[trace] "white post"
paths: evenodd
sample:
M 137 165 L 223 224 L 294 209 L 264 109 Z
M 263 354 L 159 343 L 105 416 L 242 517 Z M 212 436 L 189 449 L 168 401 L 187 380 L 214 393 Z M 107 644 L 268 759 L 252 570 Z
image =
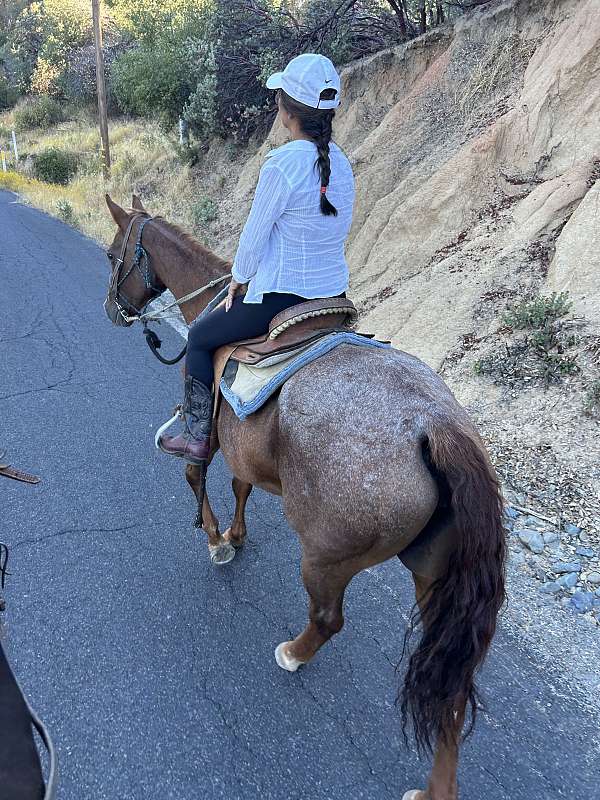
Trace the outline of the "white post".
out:
M 12 134 L 12 140 L 15 157 L 15 161 L 18 165 L 19 157 L 15 131 L 13 129 Z
M 7 172 L 7 168 L 5 156 L 4 152 L 3 150 L 1 154 L 2 156 L 2 167 L 4 172 Z

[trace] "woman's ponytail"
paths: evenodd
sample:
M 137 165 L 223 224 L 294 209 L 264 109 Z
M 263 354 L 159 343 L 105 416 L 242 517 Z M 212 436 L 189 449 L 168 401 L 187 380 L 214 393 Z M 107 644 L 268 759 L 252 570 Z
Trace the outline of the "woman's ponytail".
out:
M 331 172 L 329 145 L 332 135 L 332 121 L 335 112 L 332 110 L 322 112 L 321 135 L 315 139 L 318 153 L 317 163 L 321 179 L 321 185 L 320 204 L 321 212 L 326 215 L 337 215 L 337 210 L 332 204 L 326 196 L 326 190 L 328 186 Z
M 337 210 L 326 196 L 331 173 L 329 145 L 332 137 L 332 123 L 336 112 L 332 109 L 316 109 L 300 103 L 292 98 L 281 89 L 278 90 L 280 99 L 285 109 L 299 120 L 302 132 L 314 142 L 317 148 L 318 156 L 314 166 L 318 168 L 320 179 L 320 210 L 325 215 L 337 215 Z M 320 99 L 325 100 L 333 99 L 336 93 L 336 89 L 326 89 L 321 92 Z

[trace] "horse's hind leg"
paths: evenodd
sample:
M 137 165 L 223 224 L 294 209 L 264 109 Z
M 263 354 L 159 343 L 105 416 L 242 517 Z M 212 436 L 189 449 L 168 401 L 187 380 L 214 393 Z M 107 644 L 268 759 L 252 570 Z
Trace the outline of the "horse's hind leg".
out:
M 343 562 L 325 564 L 317 560 L 311 560 L 305 555 L 302 560 L 302 577 L 310 599 L 309 614 L 309 622 L 302 634 L 292 641 L 282 643 L 276 648 L 275 657 L 278 665 L 289 671 L 294 671 L 312 658 L 321 646 L 343 627 L 343 599 L 345 590 L 349 582 L 358 569 L 355 563 Z
M 201 501 L 202 528 L 207 533 L 209 553 L 212 563 L 222 565 L 230 562 L 235 557 L 235 548 L 220 535 L 218 521 L 210 505 L 204 484 L 201 466 L 187 463 L 185 472 L 187 481 L 194 493 L 200 509 Z
M 433 763 L 426 791 L 413 790 L 405 794 L 403 800 L 454 800 L 458 797 L 457 774 L 460 738 L 463 727 L 466 703 L 456 708 L 454 729 L 449 731 L 445 739 L 438 739 L 436 744 Z M 422 609 L 424 600 L 434 581 L 428 578 L 423 578 L 413 573 L 417 603 Z
M 231 543 L 234 548 L 240 548 L 243 544 L 247 533 L 245 519 L 245 509 L 248 498 L 253 488 L 251 484 L 234 477 L 232 483 L 232 487 L 236 501 L 236 506 L 233 520 L 230 528 L 223 534 L 223 538 L 227 541 Z

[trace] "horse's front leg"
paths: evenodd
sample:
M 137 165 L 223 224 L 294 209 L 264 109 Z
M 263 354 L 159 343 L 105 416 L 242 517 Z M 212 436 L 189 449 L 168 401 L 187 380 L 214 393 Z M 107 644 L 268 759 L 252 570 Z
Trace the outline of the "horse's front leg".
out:
M 223 535 L 224 539 L 232 544 L 233 548 L 239 549 L 244 543 L 247 532 L 245 520 L 245 509 L 248 498 L 253 488 L 251 484 L 234 477 L 232 483 L 232 487 L 236 501 L 236 506 L 234 516 L 231 525 Z
M 220 565 L 228 563 L 235 557 L 235 549 L 219 532 L 218 520 L 211 508 L 205 488 L 205 481 L 202 467 L 192 464 L 186 464 L 186 479 L 196 498 L 198 505 L 197 523 L 200 523 L 208 538 L 208 546 L 211 562 Z

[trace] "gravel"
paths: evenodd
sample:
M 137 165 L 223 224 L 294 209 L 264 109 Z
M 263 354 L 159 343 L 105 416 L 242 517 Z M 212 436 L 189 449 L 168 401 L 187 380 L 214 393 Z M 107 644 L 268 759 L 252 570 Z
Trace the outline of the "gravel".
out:
M 540 554 L 544 551 L 544 540 L 541 534 L 537 531 L 529 529 L 525 529 L 516 532 L 516 534 L 524 545 L 533 553 Z

